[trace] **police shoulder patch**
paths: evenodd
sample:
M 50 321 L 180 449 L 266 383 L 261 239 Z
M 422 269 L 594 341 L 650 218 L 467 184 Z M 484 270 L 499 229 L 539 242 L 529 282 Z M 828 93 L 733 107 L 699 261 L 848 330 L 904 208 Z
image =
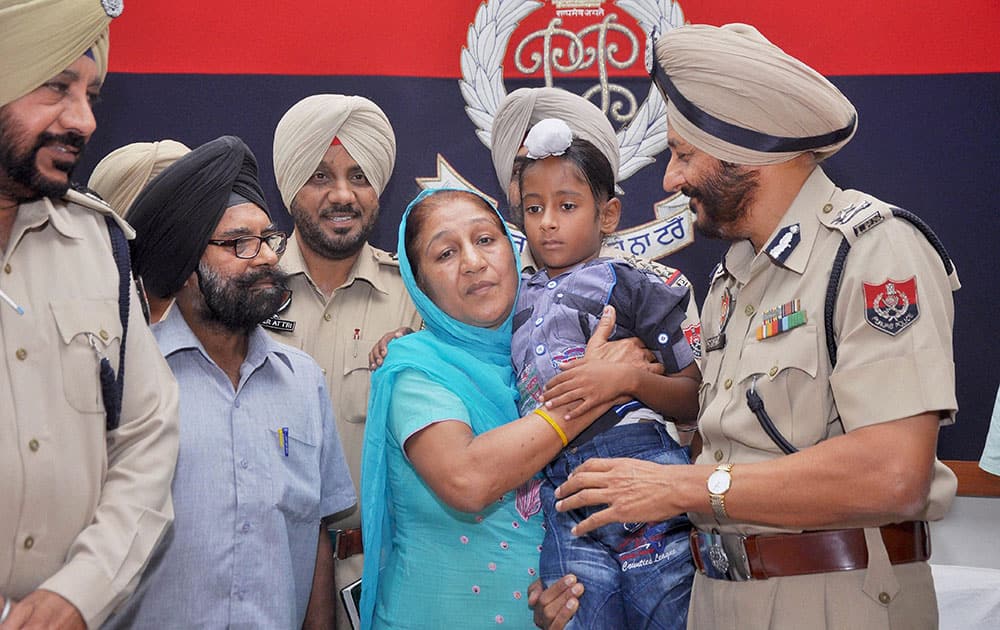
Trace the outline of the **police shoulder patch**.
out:
M 919 313 L 916 276 L 900 281 L 889 278 L 878 284 L 863 283 L 865 302 L 865 318 L 868 324 L 881 332 L 894 336 L 906 329 L 919 317 Z

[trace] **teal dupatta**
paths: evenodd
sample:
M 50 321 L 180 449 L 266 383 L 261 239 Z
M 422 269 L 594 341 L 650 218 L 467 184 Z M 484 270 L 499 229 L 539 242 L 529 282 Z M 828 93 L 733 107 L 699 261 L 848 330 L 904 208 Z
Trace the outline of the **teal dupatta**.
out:
M 440 309 L 417 285 L 406 253 L 405 232 L 411 210 L 430 195 L 447 190 L 467 192 L 480 196 L 497 212 L 491 201 L 476 192 L 458 188 L 442 188 L 422 191 L 407 207 L 400 222 L 397 250 L 404 283 L 424 322 L 425 330 L 392 341 L 385 362 L 372 376 L 362 461 L 361 510 L 365 556 L 360 617 L 362 629 L 372 627 L 380 580 L 395 523 L 389 508 L 390 499 L 387 484 L 387 425 L 389 405 L 397 375 L 406 370 L 416 370 L 455 393 L 465 404 L 470 414 L 473 433 L 478 435 L 518 418 L 516 402 L 517 392 L 510 356 L 513 302 L 511 312 L 497 329 L 480 328 L 457 321 Z M 510 272 L 516 274 L 520 264 L 516 246 L 511 239 L 516 265 Z

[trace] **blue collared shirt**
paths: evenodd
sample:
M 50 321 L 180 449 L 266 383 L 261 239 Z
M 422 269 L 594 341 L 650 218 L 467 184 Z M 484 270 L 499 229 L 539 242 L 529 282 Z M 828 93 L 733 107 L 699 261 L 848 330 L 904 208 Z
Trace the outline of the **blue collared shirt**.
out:
M 214 364 L 175 306 L 163 322 L 152 327 L 160 347 L 178 382 L 180 393 L 180 452 L 172 490 L 176 516 L 174 525 L 153 558 L 135 595 L 109 621 L 107 627 L 168 628 L 290 628 L 302 626 L 311 590 L 321 518 L 345 510 L 357 502 L 336 430 L 330 398 L 320 368 L 307 354 L 273 340 L 257 326 L 251 333 L 237 389 L 222 369 Z

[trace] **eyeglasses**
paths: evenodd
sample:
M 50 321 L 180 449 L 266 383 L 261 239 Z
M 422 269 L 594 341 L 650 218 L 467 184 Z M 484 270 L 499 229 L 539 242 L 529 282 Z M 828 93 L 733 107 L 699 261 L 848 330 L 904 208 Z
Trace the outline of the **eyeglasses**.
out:
M 208 240 L 209 244 L 226 247 L 232 247 L 237 258 L 244 259 L 253 259 L 259 254 L 262 243 L 266 242 L 268 246 L 275 254 L 280 256 L 285 251 L 288 237 L 284 232 L 273 232 L 260 236 L 242 236 L 234 239 L 218 240 Z

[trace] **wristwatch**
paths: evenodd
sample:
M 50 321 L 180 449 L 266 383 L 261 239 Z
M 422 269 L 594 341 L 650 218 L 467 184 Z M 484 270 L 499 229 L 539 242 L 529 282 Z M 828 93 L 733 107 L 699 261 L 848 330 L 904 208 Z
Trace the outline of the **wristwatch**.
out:
M 720 464 L 709 477 L 707 481 L 710 503 L 716 519 L 720 520 L 730 518 L 725 507 L 725 494 L 731 489 L 732 477 L 731 472 L 733 464 Z

